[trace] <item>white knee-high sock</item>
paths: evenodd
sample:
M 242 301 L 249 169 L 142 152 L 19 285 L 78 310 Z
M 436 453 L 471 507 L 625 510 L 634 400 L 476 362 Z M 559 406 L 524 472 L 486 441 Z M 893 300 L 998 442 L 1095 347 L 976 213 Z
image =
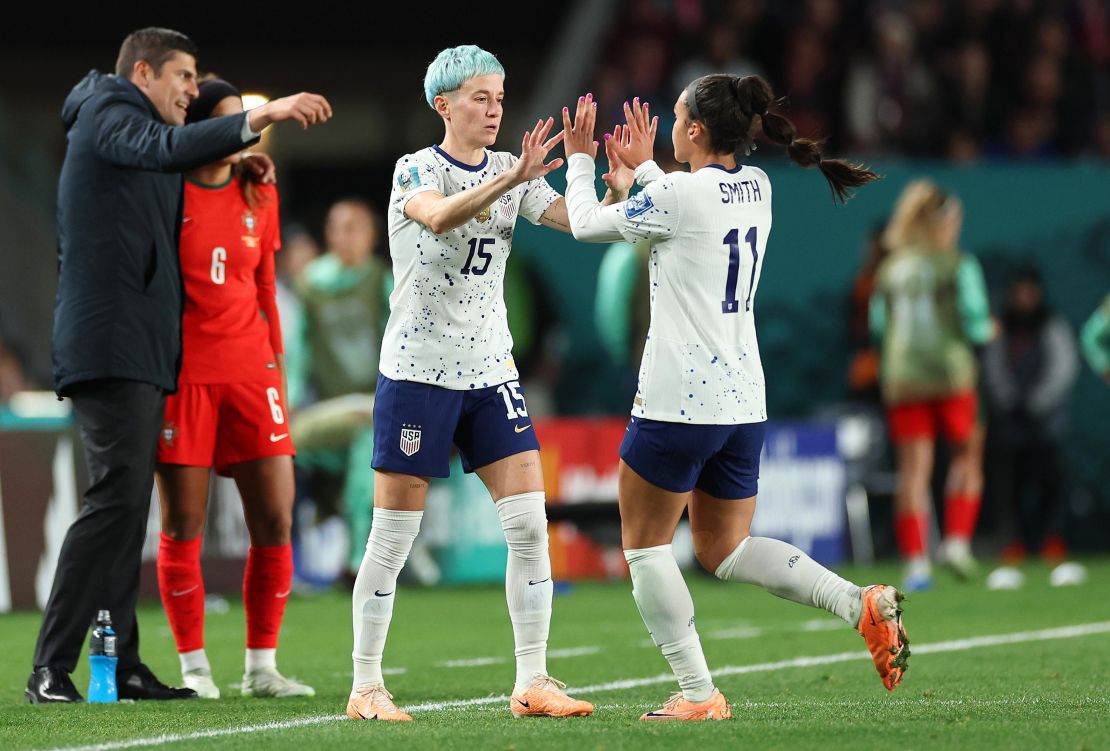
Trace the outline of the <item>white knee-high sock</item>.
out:
M 404 565 L 419 530 L 423 512 L 382 509 L 375 508 L 366 550 L 355 581 L 352 600 L 354 642 L 353 659 L 353 688 L 368 683 L 383 683 L 381 668 L 383 653 L 394 604 L 397 577 Z
M 670 665 L 687 700 L 701 703 L 712 696 L 714 687 L 695 626 L 693 602 L 669 544 L 649 548 L 624 550 L 624 555 L 629 565 L 633 586 L 634 599 L 652 638 Z
M 515 639 L 516 674 L 515 687 L 521 691 L 526 689 L 536 673 L 547 675 L 546 656 L 552 608 L 552 583 L 544 492 L 537 491 L 501 498 L 496 505 L 508 546 L 508 556 L 506 568 L 506 596 Z
M 795 546 L 775 539 L 749 536 L 720 564 L 715 573 L 719 579 L 755 584 L 780 597 L 804 604 L 822 608 L 838 616 L 854 627 L 858 624 L 861 611 L 861 589 L 820 565 Z

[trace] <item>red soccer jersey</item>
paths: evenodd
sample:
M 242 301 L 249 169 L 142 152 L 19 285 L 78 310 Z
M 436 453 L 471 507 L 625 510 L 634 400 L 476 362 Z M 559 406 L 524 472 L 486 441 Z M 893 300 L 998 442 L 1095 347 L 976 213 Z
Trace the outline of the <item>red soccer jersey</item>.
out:
M 280 247 L 277 189 L 269 185 L 255 185 L 260 201 L 254 210 L 244 200 L 238 178 L 233 178 L 227 185 L 212 188 L 186 180 L 180 256 L 185 288 L 185 305 L 182 324 L 183 360 L 179 380 L 183 383 L 234 383 L 258 380 L 266 371 L 276 368 L 275 355 L 283 350 L 275 296 L 274 254 Z

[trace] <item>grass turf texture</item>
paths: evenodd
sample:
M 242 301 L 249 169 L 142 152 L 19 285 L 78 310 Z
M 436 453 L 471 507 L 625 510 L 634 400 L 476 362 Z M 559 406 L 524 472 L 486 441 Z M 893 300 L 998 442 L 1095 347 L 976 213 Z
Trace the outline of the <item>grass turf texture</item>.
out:
M 1082 587 L 1051 589 L 1046 567 L 1028 566 L 1026 587 L 1016 592 L 987 592 L 980 584 L 960 585 L 940 575 L 934 591 L 913 595 L 905 604 L 906 624 L 915 652 L 902 687 L 892 694 L 883 689 L 858 634 L 830 615 L 775 598 L 755 588 L 689 575 L 702 641 L 712 669 L 855 651 L 859 658 L 828 664 L 722 675 L 716 682 L 733 706 L 733 720 L 713 723 L 643 723 L 639 714 L 661 705 L 676 687 L 672 681 L 581 694 L 598 705 L 594 717 L 564 720 L 512 719 L 505 702 L 417 711 L 414 723 L 395 724 L 341 720 L 350 686 L 350 599 L 343 593 L 294 597 L 289 603 L 279 656 L 279 668 L 313 685 L 319 694 L 313 699 L 259 700 L 239 696 L 244 628 L 241 605 L 207 619 L 207 649 L 224 699 L 217 701 L 34 707 L 21 703 L 40 615 L 27 613 L 0 616 L 0 749 L 59 748 L 179 735 L 167 748 L 365 749 L 370 744 L 407 748 L 476 748 L 671 749 L 727 747 L 853 749 L 867 748 L 1088 749 L 1110 748 L 1110 700 L 1105 683 L 1110 670 L 1110 633 L 955 651 L 928 651 L 927 645 L 950 640 L 1110 621 L 1110 560 L 1090 560 L 1090 580 Z M 432 591 L 401 587 L 386 653 L 386 669 L 405 669 L 386 678 L 401 707 L 509 693 L 514 678 L 511 631 L 500 586 Z M 627 582 L 579 585 L 556 599 L 550 649 L 575 651 L 548 661 L 552 674 L 577 687 L 662 675 L 670 671 L 640 622 Z M 142 607 L 143 657 L 160 678 L 176 684 L 180 675 L 165 617 L 155 602 Z M 896 568 L 843 571 L 859 583 L 897 580 Z M 307 723 L 295 726 L 229 734 L 226 730 L 270 723 Z M 445 668 L 443 662 L 499 657 L 500 663 Z M 88 672 L 84 658 L 73 678 L 84 694 Z

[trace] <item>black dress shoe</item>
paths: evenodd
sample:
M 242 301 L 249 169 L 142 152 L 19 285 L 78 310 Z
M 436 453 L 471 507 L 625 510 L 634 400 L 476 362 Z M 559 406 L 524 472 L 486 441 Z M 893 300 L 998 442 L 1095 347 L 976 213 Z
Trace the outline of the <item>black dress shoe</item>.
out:
M 83 698 L 72 682 L 67 671 L 60 668 L 48 666 L 35 667 L 28 680 L 25 696 L 27 702 L 33 704 L 62 702 L 67 703 L 84 702 Z
M 117 674 L 117 685 L 118 695 L 121 700 L 127 699 L 134 700 L 162 700 L 195 699 L 199 697 L 193 689 L 170 687 L 159 681 L 145 664 L 141 663 L 135 667 L 127 670 L 120 670 Z

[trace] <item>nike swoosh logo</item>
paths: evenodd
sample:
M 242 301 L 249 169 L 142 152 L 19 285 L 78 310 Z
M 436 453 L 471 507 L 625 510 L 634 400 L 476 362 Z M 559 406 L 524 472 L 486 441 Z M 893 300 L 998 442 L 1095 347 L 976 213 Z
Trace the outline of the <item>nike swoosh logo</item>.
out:
M 179 591 L 174 589 L 171 593 L 171 596 L 176 597 L 183 596 L 197 589 L 198 589 L 199 585 L 195 585 L 187 589 Z
M 374 595 L 380 597 L 384 597 L 393 594 L 393 591 L 392 591 L 385 593 L 381 593 L 380 591 L 376 590 L 375 589 Z
M 292 590 L 287 590 L 283 592 L 275 593 L 275 597 L 278 598 L 283 598 L 288 597 L 291 591 Z
M 548 577 L 543 580 L 535 581 L 529 580 L 529 585 L 537 585 L 537 584 L 549 581 L 552 577 Z
M 527 430 L 533 426 L 530 423 L 529 425 L 522 427 L 518 426 L 514 426 L 514 429 L 517 434 L 521 433 Z
M 288 433 L 283 433 L 279 435 L 276 435 L 272 433 L 270 435 L 270 441 L 275 443 L 281 440 L 289 435 Z
M 192 220 L 192 217 L 188 216 L 184 216 L 182 220 L 183 223 L 188 222 Z
M 520 699 L 518 699 L 514 697 L 514 699 L 517 703 L 526 708 L 527 708 L 531 707 L 529 703 Z

